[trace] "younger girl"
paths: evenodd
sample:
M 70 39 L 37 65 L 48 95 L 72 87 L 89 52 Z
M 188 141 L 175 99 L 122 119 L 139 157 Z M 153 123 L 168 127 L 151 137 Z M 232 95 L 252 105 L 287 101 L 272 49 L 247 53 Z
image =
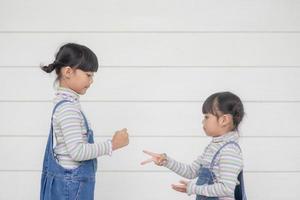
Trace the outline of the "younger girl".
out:
M 242 171 L 243 167 L 243 162 L 241 150 L 238 144 L 239 135 L 238 131 L 238 127 L 243 118 L 244 114 L 243 104 L 238 96 L 230 92 L 220 92 L 209 96 L 203 104 L 202 111 L 204 115 L 203 124 L 203 128 L 206 134 L 212 137 L 212 140 L 205 150 L 203 154 L 198 157 L 194 162 L 189 165 L 176 161 L 165 154 L 158 154 L 147 151 L 143 151 L 152 157 L 152 158 L 141 163 L 142 165 L 153 161 L 156 165 L 166 167 L 178 174 L 186 178 L 191 179 L 198 177 L 196 183 L 187 181 L 180 181 L 180 184 L 174 185 L 173 183 L 172 188 L 177 191 L 187 193 L 188 195 L 195 194 L 197 200 L 230 200 L 239 199 L 246 200 L 243 182 L 243 175 Z
M 91 127 L 86 117 L 81 108 L 79 100 L 79 95 L 85 94 L 87 90 L 93 82 L 93 74 L 98 70 L 98 63 L 96 55 L 88 48 L 79 44 L 69 43 L 61 47 L 56 55 L 53 63 L 47 66 L 41 67 L 45 72 L 49 73 L 55 70 L 59 86 L 55 95 L 54 104 L 51 120 L 51 126 L 44 158 L 41 182 L 40 199 L 43 200 L 90 200 L 94 199 L 95 174 L 97 169 L 97 157 L 105 155 L 111 155 L 112 151 L 127 145 L 129 143 L 127 130 L 123 129 L 116 132 L 112 139 L 108 141 L 100 143 L 94 143 Z M 53 137 L 55 136 L 56 145 L 53 148 Z

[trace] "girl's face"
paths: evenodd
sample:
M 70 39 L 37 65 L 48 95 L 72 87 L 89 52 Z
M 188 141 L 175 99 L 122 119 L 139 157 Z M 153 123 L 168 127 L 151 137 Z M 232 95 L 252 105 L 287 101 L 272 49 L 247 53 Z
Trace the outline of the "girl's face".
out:
M 70 88 L 71 89 L 77 93 L 82 95 L 86 93 L 87 90 L 93 82 L 93 80 L 94 72 L 87 72 L 83 71 L 80 69 L 75 69 L 68 67 L 67 69 L 63 69 L 66 71 L 63 71 L 63 79 L 61 82 L 61 86 Z
M 205 113 L 202 121 L 204 132 L 205 130 L 206 135 L 211 136 L 215 136 L 219 126 L 218 119 L 216 116 L 209 113 L 206 114 Z
M 217 137 L 222 135 L 228 132 L 230 128 L 230 126 L 228 126 L 232 123 L 232 119 L 231 116 L 227 115 L 222 115 L 219 117 L 216 116 L 210 113 L 206 113 L 208 114 L 204 114 L 204 117 L 202 121 L 204 132 L 205 130 L 206 135 L 214 137 Z

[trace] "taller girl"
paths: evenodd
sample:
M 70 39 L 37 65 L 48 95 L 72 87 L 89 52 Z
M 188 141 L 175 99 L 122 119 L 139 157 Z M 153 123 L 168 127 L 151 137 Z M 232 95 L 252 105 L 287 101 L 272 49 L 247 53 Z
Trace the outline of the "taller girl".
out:
M 96 56 L 88 47 L 73 43 L 69 43 L 62 46 L 56 55 L 53 63 L 41 68 L 46 72 L 50 73 L 55 70 L 59 87 L 56 92 L 54 100 L 54 106 L 51 119 L 51 126 L 44 158 L 41 182 L 40 200 L 72 200 L 76 199 L 85 200 L 90 200 L 94 199 L 95 175 L 97 168 L 97 157 L 105 155 L 111 155 L 112 151 L 125 146 L 129 144 L 127 129 L 123 129 L 115 133 L 112 139 L 101 143 L 94 143 L 94 137 L 89 123 L 81 108 L 79 100 L 80 95 L 84 95 L 93 82 L 93 75 L 98 69 L 98 61 Z M 53 145 L 53 139 L 54 135 L 56 143 L 55 148 Z

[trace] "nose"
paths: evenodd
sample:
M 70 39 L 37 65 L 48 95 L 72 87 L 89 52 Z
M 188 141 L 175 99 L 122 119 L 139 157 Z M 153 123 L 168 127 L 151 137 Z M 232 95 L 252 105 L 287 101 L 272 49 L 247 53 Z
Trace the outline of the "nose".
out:
M 93 77 L 91 77 L 90 80 L 90 86 L 93 82 Z

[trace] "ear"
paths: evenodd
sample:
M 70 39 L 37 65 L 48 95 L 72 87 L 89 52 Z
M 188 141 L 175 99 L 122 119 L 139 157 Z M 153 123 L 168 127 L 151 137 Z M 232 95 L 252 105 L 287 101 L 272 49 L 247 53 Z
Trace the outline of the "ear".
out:
M 69 66 L 65 66 L 67 67 L 63 67 L 62 70 L 62 76 L 67 79 L 70 79 L 72 76 L 74 72 L 72 68 Z
M 222 127 L 227 127 L 225 126 L 231 125 L 232 121 L 232 116 L 229 114 L 225 114 L 220 117 L 219 118 L 219 122 Z

